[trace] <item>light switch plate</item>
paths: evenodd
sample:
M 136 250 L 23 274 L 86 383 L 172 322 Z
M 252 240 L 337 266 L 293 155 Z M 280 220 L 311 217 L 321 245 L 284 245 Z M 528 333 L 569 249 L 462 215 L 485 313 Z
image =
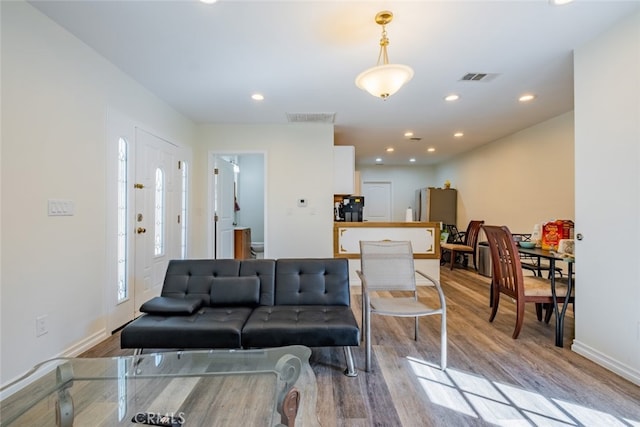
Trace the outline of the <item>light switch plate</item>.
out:
M 74 208 L 75 208 L 73 200 L 53 199 L 48 199 L 48 216 L 74 216 Z

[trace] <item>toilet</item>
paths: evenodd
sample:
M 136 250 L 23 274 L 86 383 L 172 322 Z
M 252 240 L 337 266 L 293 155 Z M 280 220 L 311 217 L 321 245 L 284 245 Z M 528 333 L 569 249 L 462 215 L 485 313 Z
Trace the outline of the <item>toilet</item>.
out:
M 264 242 L 251 242 L 251 248 L 252 254 L 254 258 L 263 258 L 264 256 Z

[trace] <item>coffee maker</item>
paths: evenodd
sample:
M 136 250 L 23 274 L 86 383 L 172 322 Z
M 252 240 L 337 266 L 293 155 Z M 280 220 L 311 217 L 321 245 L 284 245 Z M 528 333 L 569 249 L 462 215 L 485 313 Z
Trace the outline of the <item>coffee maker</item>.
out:
M 345 197 L 342 202 L 342 221 L 351 222 L 363 222 L 363 217 L 364 197 L 360 196 L 351 196 L 349 197 Z

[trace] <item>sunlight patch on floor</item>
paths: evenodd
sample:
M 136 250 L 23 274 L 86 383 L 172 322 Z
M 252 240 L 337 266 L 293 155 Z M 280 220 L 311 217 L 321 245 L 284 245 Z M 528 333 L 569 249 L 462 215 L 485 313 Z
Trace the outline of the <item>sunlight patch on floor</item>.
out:
M 621 418 L 607 413 L 562 400 L 548 398 L 536 392 L 523 389 L 519 387 L 490 380 L 480 376 L 449 368 L 443 372 L 438 366 L 417 358 L 407 357 L 411 369 L 430 401 L 444 407 L 485 421 L 494 425 L 511 427 L 526 426 L 546 427 L 594 425 L 601 426 L 640 426 L 640 422 Z
M 553 401 L 581 423 L 585 425 L 597 425 L 611 427 L 623 426 L 625 427 L 629 425 L 617 417 L 610 414 L 593 409 L 584 407 L 573 403 L 564 401 L 557 399 L 553 399 Z

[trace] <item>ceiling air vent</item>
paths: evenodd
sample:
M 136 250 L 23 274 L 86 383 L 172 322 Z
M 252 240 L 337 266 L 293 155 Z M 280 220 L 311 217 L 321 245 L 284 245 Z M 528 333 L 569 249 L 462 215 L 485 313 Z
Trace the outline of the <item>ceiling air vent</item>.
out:
M 409 140 L 414 141 L 420 141 L 423 139 L 420 137 L 410 137 Z
M 497 73 L 467 73 L 459 80 L 464 81 L 478 81 L 487 82 L 492 80 L 496 78 L 498 75 Z
M 286 113 L 287 115 L 288 122 L 305 123 L 334 123 L 335 115 L 337 113 Z

